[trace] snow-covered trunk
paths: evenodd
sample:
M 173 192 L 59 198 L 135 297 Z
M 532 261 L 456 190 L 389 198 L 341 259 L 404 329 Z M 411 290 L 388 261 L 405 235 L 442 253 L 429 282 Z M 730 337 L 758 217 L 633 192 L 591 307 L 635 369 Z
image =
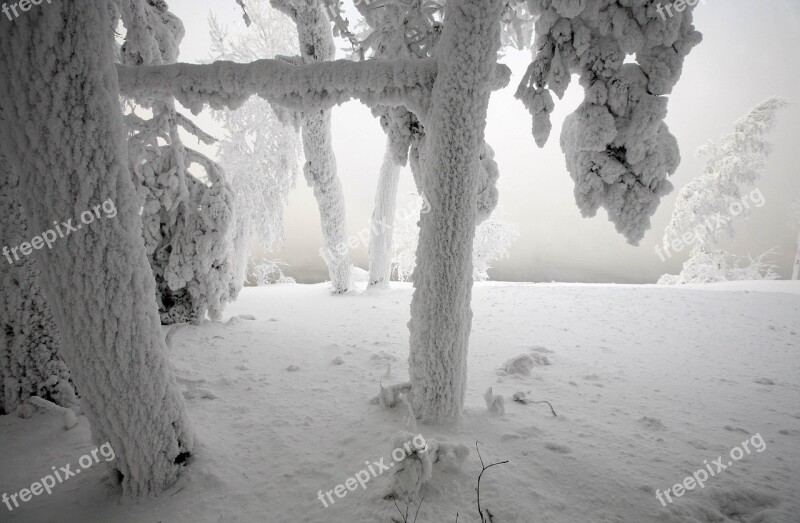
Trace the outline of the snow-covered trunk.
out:
M 387 146 L 379 177 L 375 200 L 375 205 L 372 217 L 371 237 L 369 248 L 369 286 L 382 287 L 387 286 L 391 278 L 392 260 L 392 247 L 394 223 L 399 177 L 401 170 L 401 166 L 396 160 L 391 147 L 391 136 L 387 140 Z
M 421 180 L 424 194 L 430 205 L 430 212 L 422 215 L 410 321 L 410 375 L 415 413 L 427 423 L 459 418 L 462 414 L 466 385 L 468 340 L 471 327 L 472 249 L 477 217 L 477 200 L 480 177 L 479 157 L 483 146 L 486 117 L 491 90 L 490 79 L 495 67 L 500 41 L 500 14 L 504 3 L 500 0 L 454 0 L 446 5 L 445 30 L 436 52 L 438 75 L 433 89 L 430 114 L 424 123 L 427 135 L 427 151 Z
M 302 134 L 306 163 L 304 167 L 304 174 L 307 182 L 312 188 L 318 203 L 324 243 L 325 260 L 327 264 L 334 293 L 346 293 L 350 287 L 350 266 L 346 236 L 346 223 L 344 195 L 342 186 L 337 174 L 336 161 L 332 146 L 331 123 L 331 110 L 321 110 L 305 113 Z M 301 54 L 306 64 L 318 61 L 329 61 L 335 59 L 335 46 L 329 21 L 324 12 L 324 4 L 319 0 L 301 0 L 296 3 L 293 13 L 297 27 Z
M 69 371 L 61 356 L 60 338 L 51 313 L 38 282 L 39 272 L 34 259 L 13 253 L 12 249 L 30 240 L 26 219 L 17 197 L 18 177 L 0 152 L 0 213 L 3 217 L 3 224 L 0 228 L 0 246 L 4 247 L 4 255 L 0 260 L 0 414 L 16 412 L 32 396 L 38 396 L 67 408 L 77 404 L 74 386 L 71 382 Z
M 796 255 L 793 268 L 793 272 L 792 279 L 796 280 L 800 279 L 800 232 L 798 233 L 797 246 Z
M 343 188 L 337 175 L 335 159 L 332 148 L 331 123 L 331 111 L 325 110 L 313 115 L 305 115 L 302 135 L 306 161 L 304 168 L 304 174 L 308 183 L 312 188 L 318 203 L 324 243 L 325 258 L 334 292 L 338 294 L 348 292 L 350 285 L 350 266 L 346 236 L 346 221 Z
M 31 231 L 60 230 L 51 247 L 33 251 L 41 270 L 40 281 L 63 339 L 63 356 L 71 370 L 96 442 L 110 442 L 117 457 L 110 464 L 125 493 L 136 495 L 154 494 L 172 485 L 194 444 L 185 406 L 168 359 L 156 305 L 154 279 L 147 260 L 134 186 L 127 165 L 127 154 L 114 58 L 114 38 L 109 0 L 58 2 L 26 13 L 11 24 L 4 24 L 0 47 L 0 91 L 6 123 L 0 143 L 21 180 L 19 195 Z

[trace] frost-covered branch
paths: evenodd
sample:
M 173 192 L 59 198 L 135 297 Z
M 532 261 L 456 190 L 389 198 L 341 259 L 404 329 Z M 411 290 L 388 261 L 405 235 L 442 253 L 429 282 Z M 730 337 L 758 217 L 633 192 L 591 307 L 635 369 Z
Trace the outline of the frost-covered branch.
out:
M 359 62 L 341 60 L 296 66 L 280 60 L 266 59 L 244 64 L 222 61 L 206 64 L 190 64 L 182 63 L 158 66 L 117 66 L 121 93 L 134 99 L 172 96 L 196 115 L 206 103 L 216 109 L 237 109 L 252 95 L 257 95 L 274 103 L 296 110 L 327 109 L 355 98 L 370 106 L 381 104 L 395 106 L 402 105 L 424 113 L 437 72 L 435 60 L 374 60 Z M 500 89 L 509 83 L 510 71 L 506 66 L 497 65 L 492 83 L 493 89 Z
M 568 170 L 575 183 L 575 199 L 584 216 L 594 216 L 600 207 L 605 207 L 611 220 L 631 244 L 639 244 L 662 197 L 673 189 L 667 178 L 677 170 L 680 159 L 677 142 L 664 122 L 667 111 L 667 97 L 680 77 L 684 59 L 702 38 L 692 24 L 692 4 L 666 21 L 659 16 L 654 2 L 612 2 L 565 0 L 529 0 L 528 6 L 536 21 L 535 56 L 516 93 L 533 117 L 533 135 L 538 146 L 544 146 L 552 128 L 550 117 L 555 105 L 552 95 L 563 96 L 574 74 L 578 74 L 585 93 L 584 103 L 564 122 L 560 145 L 566 156 Z M 635 57 L 635 63 L 626 63 L 627 56 Z

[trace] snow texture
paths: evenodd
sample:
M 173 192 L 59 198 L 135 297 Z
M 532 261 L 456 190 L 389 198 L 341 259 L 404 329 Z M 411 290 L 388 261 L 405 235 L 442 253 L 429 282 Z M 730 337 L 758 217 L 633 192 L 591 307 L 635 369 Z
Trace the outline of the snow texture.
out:
M 793 266 L 792 280 L 796 280 L 800 279 L 800 198 L 797 198 L 792 204 L 791 224 L 794 229 L 798 230 L 797 245 L 795 258 Z
M 3 100 L 3 152 L 22 181 L 18 194 L 28 220 L 28 230 L 47 230 L 56 219 L 66 220 L 107 199 L 116 201 L 117 217 L 92 223 L 58 240 L 52 249 L 35 252 L 41 271 L 41 282 L 63 341 L 62 354 L 83 400 L 83 410 L 91 424 L 95 442 L 110 442 L 117 456 L 110 465 L 125 494 L 145 495 L 162 491 L 174 482 L 193 445 L 193 434 L 187 422 L 186 410 L 166 354 L 155 299 L 155 285 L 146 255 L 135 190 L 127 164 L 126 146 L 115 71 L 111 5 L 108 0 L 85 2 L 60 2 L 27 13 L 12 24 L 3 24 L 4 35 L 0 40 L 0 68 L 7 73 L 0 77 L 0 96 Z M 55 68 L 56 63 L 70 63 L 70 68 Z M 8 132 L 24 128 L 28 132 Z
M 0 257 L 0 414 L 16 412 L 30 396 L 37 396 L 65 407 L 77 405 L 78 401 L 68 368 L 61 356 L 60 337 L 47 301 L 39 284 L 39 270 L 35 258 L 22 256 L 18 261 L 12 255 L 11 260 Z M 0 247 L 12 248 L 30 240 L 30 233 L 37 234 L 42 231 L 29 231 L 26 217 L 20 204 L 18 192 L 19 178 L 13 168 L 0 151 L 0 213 L 3 217 L 3 224 L 0 230 Z
M 412 386 L 414 411 L 425 423 L 461 418 L 466 384 L 466 359 L 472 315 L 470 305 L 472 282 L 472 245 L 478 218 L 478 193 L 481 182 L 480 155 L 483 149 L 486 117 L 500 41 L 500 15 L 503 4 L 498 0 L 457 0 L 447 4 L 445 31 L 436 49 L 438 73 L 431 100 L 432 113 L 424 120 L 428 161 L 422 162 L 422 190 L 432 209 L 421 217 L 421 228 L 414 279 L 415 293 L 411 303 L 409 373 Z
M 563 96 L 574 74 L 578 74 L 586 94 L 583 103 L 565 122 L 561 137 L 561 147 L 565 154 L 568 170 L 575 183 L 575 199 L 584 216 L 594 216 L 600 207 L 605 207 L 616 230 L 636 246 L 650 227 L 650 220 L 663 196 L 673 189 L 667 177 L 675 172 L 680 161 L 677 143 L 664 122 L 667 111 L 667 97 L 680 77 L 684 59 L 702 38 L 692 24 L 692 3 L 684 10 L 664 19 L 657 13 L 657 3 L 607 0 L 531 0 L 528 5 L 536 19 L 535 57 L 515 94 L 532 114 L 534 139 L 541 148 L 548 139 L 551 129 L 550 115 L 554 109 L 553 92 L 559 99 Z M 635 57 L 636 63 L 624 63 L 626 55 Z

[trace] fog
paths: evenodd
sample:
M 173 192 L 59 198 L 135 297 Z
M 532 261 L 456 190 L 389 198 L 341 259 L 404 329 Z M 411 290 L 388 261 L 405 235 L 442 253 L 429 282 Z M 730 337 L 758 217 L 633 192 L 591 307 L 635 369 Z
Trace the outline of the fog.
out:
M 558 143 L 563 119 L 577 107 L 584 95 L 575 77 L 563 100 L 557 101 L 550 140 L 544 149 L 537 148 L 532 137 L 530 115 L 512 95 L 531 58 L 530 52 L 508 51 L 502 60 L 515 73 L 510 85 L 492 96 L 486 134 L 500 168 L 500 204 L 506 220 L 518 225 L 521 234 L 508 259 L 497 261 L 490 273 L 492 279 L 515 281 L 652 282 L 665 272 L 678 273 L 689 248 L 664 261 L 654 251 L 670 218 L 678 191 L 692 178 L 702 173 L 703 161 L 694 155 L 698 146 L 732 132 L 734 122 L 762 100 L 771 96 L 790 98 L 795 103 L 781 113 L 772 138 L 774 149 L 764 177 L 753 188 L 763 194 L 763 205 L 754 207 L 749 220 L 736 220 L 737 236 L 722 245 L 735 254 L 755 256 L 773 247 L 779 250 L 774 260 L 783 277 L 790 277 L 798 233 L 789 227 L 789 209 L 792 199 L 800 197 L 800 177 L 792 159 L 800 132 L 800 109 L 796 97 L 800 63 L 793 54 L 800 46 L 800 5 L 794 0 L 767 0 L 759 3 L 743 0 L 711 0 L 695 8 L 695 26 L 704 34 L 704 41 L 688 56 L 680 82 L 670 96 L 667 123 L 678 140 L 683 160 L 676 174 L 670 179 L 677 189 L 662 201 L 650 230 L 638 247 L 631 246 L 616 232 L 602 209 L 594 218 L 582 218 L 573 198 L 573 185 Z M 353 101 L 333 110 L 334 146 L 346 198 L 349 235 L 367 229 L 386 139 L 377 121 L 366 107 Z M 300 175 L 289 201 L 285 246 L 281 251 L 262 255 L 289 263 L 286 273 L 301 282 L 318 282 L 327 279 L 327 272 L 318 251 L 322 243 L 318 214 L 311 190 Z M 209 57 L 208 15 L 211 10 L 233 32 L 243 28 L 240 11 L 233 0 L 170 0 L 170 7 L 185 22 L 187 35 L 182 46 L 181 61 L 193 62 Z M 401 209 L 416 190 L 407 169 L 400 180 Z M 367 245 L 351 250 L 351 262 L 367 269 Z M 198 119 L 206 130 L 221 136 L 221 129 L 205 114 Z

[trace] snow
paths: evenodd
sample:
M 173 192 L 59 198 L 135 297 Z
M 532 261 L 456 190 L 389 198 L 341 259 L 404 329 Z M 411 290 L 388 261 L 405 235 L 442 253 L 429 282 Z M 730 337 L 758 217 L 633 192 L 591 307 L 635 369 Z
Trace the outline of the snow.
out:
M 795 490 L 800 481 L 800 388 L 798 360 L 800 345 L 800 284 L 769 281 L 680 287 L 614 285 L 478 283 L 474 289 L 474 314 L 465 415 L 460 426 L 417 426 L 423 437 L 465 446 L 471 451 L 458 471 L 436 471 L 420 493 L 425 496 L 418 521 L 425 522 L 476 521 L 474 487 L 480 468 L 474 445 L 478 439 L 486 463 L 508 459 L 511 463 L 493 468 L 482 477 L 481 502 L 502 522 L 552 521 L 703 522 L 727 520 L 793 522 L 800 510 Z M 158 498 L 123 505 L 107 493 L 103 468 L 90 469 L 10 514 L 2 505 L 1 520 L 17 523 L 59 520 L 89 523 L 298 521 L 313 522 L 387 521 L 398 514 L 392 502 L 381 498 L 391 485 L 388 471 L 325 509 L 316 493 L 332 489 L 372 461 L 388 457 L 406 413 L 401 407 L 389 410 L 368 401 L 387 385 L 386 364 L 391 360 L 394 379 L 403 380 L 407 372 L 409 284 L 392 284 L 388 290 L 332 297 L 322 285 L 280 285 L 244 289 L 223 320 L 251 314 L 256 320 L 186 326 L 176 332 L 170 358 L 186 391 L 209 389 L 217 398 L 195 396 L 187 401 L 198 442 L 196 455 L 177 485 Z M 43 412 L 30 419 L 0 416 L 1 459 L 0 492 L 15 492 L 94 448 L 86 418 L 66 433 L 59 413 Z M 668 488 L 756 433 L 762 434 L 767 450 L 748 456 L 664 509 L 653 492 Z M 506 360 L 524 353 L 545 353 L 552 365 L 533 368 L 530 376 L 499 376 L 496 371 Z M 505 398 L 506 416 L 488 413 L 483 396 L 488 387 Z M 547 406 L 508 401 L 519 390 L 531 401 L 550 400 L 559 416 L 553 417 Z M 342 366 L 330 365 L 338 355 L 347 362 Z M 766 378 L 776 385 L 758 384 Z

